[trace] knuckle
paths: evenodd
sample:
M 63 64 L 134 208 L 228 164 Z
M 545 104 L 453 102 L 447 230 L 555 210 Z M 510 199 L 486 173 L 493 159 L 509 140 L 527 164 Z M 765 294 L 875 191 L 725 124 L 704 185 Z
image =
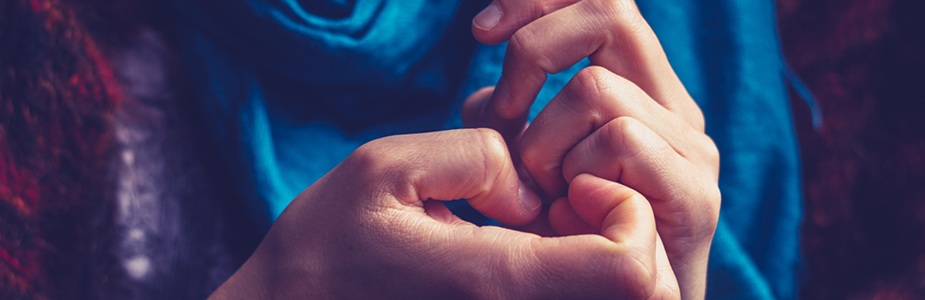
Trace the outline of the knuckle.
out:
M 699 148 L 698 151 L 700 154 L 700 159 L 703 165 L 715 181 L 718 180 L 719 173 L 719 169 L 721 161 L 720 153 L 716 145 L 710 137 L 704 134 L 701 137 L 701 141 L 697 144 Z
M 505 172 L 510 160 L 506 144 L 501 134 L 492 129 L 484 128 L 479 128 L 472 130 L 482 147 L 480 147 L 481 153 L 481 163 L 484 182 L 480 187 L 480 194 L 491 191 L 493 185 L 504 177 Z
M 617 22 L 624 27 L 631 28 L 636 28 L 645 23 L 639 10 L 634 0 L 608 0 L 603 2 L 605 2 L 605 6 Z
M 716 169 L 718 169 L 720 162 L 720 154 L 718 149 L 713 141 L 707 136 L 705 136 L 705 142 L 701 143 L 704 149 L 702 150 L 704 154 L 705 159 L 710 166 Z
M 627 157 L 633 157 L 644 149 L 638 147 L 634 147 L 637 143 L 632 142 L 638 139 L 638 131 L 639 121 L 627 116 L 622 116 L 608 122 L 603 128 L 607 131 L 602 136 L 607 138 L 606 144 L 610 150 L 612 154 Z
M 407 199 L 412 199 L 413 190 L 405 185 L 410 180 L 395 180 L 400 179 L 414 178 L 416 172 L 421 173 L 414 166 L 418 164 L 409 161 L 419 156 L 409 152 L 406 145 L 410 142 L 401 137 L 396 136 L 377 139 L 363 144 L 348 156 L 335 170 L 343 170 L 347 173 L 331 171 L 337 174 L 347 174 L 354 182 L 366 182 L 370 184 L 360 185 L 360 189 L 369 192 L 386 192 Z
M 695 129 L 699 132 L 705 132 L 705 118 L 702 112 L 696 104 L 694 104 L 694 109 L 690 109 L 686 110 L 688 117 L 688 123 Z
M 575 76 L 575 84 L 572 88 L 577 89 L 576 92 L 581 92 L 580 95 L 593 96 L 595 97 L 581 97 L 584 98 L 600 98 L 601 95 L 606 95 L 615 88 L 614 85 L 616 76 L 606 68 L 598 66 L 590 66 L 579 71 Z
M 498 131 L 487 128 L 477 128 L 471 130 L 482 146 L 481 148 L 484 154 L 486 162 L 496 162 L 501 161 L 507 158 L 507 148 L 503 136 Z
M 708 209 L 709 223 L 715 226 L 718 220 L 721 207 L 721 200 L 722 196 L 721 191 L 718 184 L 710 184 L 706 189 L 704 193 L 703 201 Z
M 615 21 L 620 21 L 631 20 L 641 15 L 634 0 L 598 0 L 590 3 L 596 11 L 610 17 L 608 18 Z
M 599 66 L 590 66 L 579 71 L 573 78 L 566 87 L 570 93 L 576 96 L 569 98 L 577 103 L 572 103 L 573 107 L 587 108 L 586 111 L 599 112 L 605 107 L 615 105 L 620 94 L 619 91 L 626 89 L 626 80 L 621 77 L 614 74 L 607 69 Z
M 422 139 L 427 140 L 438 138 L 442 133 L 427 133 L 421 134 L 389 136 L 373 140 L 364 144 L 359 147 L 345 159 L 343 164 L 349 168 L 358 171 L 365 176 L 378 182 L 398 184 L 408 181 L 412 182 L 426 173 L 427 165 L 420 162 L 433 158 L 433 155 L 419 145 Z
M 609 103 L 627 91 L 634 91 L 639 89 L 634 83 L 612 72 L 606 68 L 599 66 L 590 66 L 583 69 L 576 74 L 573 81 L 575 85 L 570 87 L 575 94 L 584 97 L 578 97 L 594 101 L 604 101 L 604 103 Z
M 636 38 L 647 36 L 645 33 L 648 26 L 638 8 L 634 0 L 599 0 L 590 3 L 595 11 L 599 14 L 601 19 L 605 20 L 608 31 L 607 34 L 608 41 L 613 42 L 617 39 L 624 45 L 633 45 L 632 40 Z
M 625 144 L 625 135 L 627 131 L 629 119 L 625 117 L 620 117 L 609 122 L 599 129 L 600 133 L 598 136 L 605 140 L 599 142 L 605 149 L 607 157 L 618 157 Z
M 555 72 L 555 61 L 542 50 L 546 49 L 542 45 L 543 41 L 543 37 L 537 36 L 536 32 L 526 29 L 522 29 L 515 32 L 509 41 L 508 47 L 511 52 L 509 56 L 521 58 L 526 61 L 532 62 L 547 72 Z
M 691 224 L 694 224 L 694 228 L 690 236 L 708 238 L 712 237 L 718 222 L 721 208 L 722 194 L 717 181 L 704 178 L 699 184 L 699 189 L 691 193 L 691 199 L 695 201 L 691 203 L 694 213 L 691 217 Z
M 697 216 L 693 221 L 697 228 L 691 236 L 693 236 L 705 239 L 712 238 L 719 220 L 721 205 L 721 193 L 717 184 L 711 184 L 703 189 L 698 207 L 700 207 L 700 211 Z
M 362 145 L 352 152 L 345 161 L 349 165 L 361 168 L 367 170 L 380 170 L 389 169 L 388 165 L 391 165 L 394 159 L 391 155 L 394 149 L 393 142 L 397 137 L 385 137 L 368 142 Z
M 715 227 L 718 221 L 721 208 L 721 204 L 722 200 L 721 190 L 719 189 L 718 185 L 712 185 L 709 191 L 708 196 L 710 200 L 708 200 L 710 205 L 711 219 L 711 224 Z

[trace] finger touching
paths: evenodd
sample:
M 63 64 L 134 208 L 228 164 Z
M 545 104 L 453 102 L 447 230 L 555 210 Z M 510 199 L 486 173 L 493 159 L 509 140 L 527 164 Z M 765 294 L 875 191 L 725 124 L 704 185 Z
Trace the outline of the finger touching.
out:
M 494 87 L 485 87 L 473 93 L 465 100 L 461 111 L 463 126 L 467 128 L 479 128 L 481 127 L 494 129 L 500 133 L 511 149 L 511 153 L 518 153 L 516 147 L 519 143 L 519 137 L 523 132 L 527 124 L 527 115 L 512 119 L 504 118 L 498 115 L 491 105 L 491 97 Z
M 553 11 L 519 29 L 510 37 L 502 73 L 493 96 L 493 104 L 501 116 L 512 118 L 524 113 L 533 101 L 546 80 L 548 73 L 557 73 L 573 65 L 585 57 L 590 58 L 591 64 L 603 67 L 637 84 L 658 103 L 673 112 L 680 115 L 693 126 L 699 128 L 703 127 L 702 114 L 671 67 L 657 37 L 642 17 L 632 0 L 586 0 Z
M 563 160 L 563 173 L 566 179 L 572 182 L 581 174 L 591 174 L 604 179 L 623 183 L 649 198 L 656 213 L 665 227 L 663 233 L 674 238 L 680 238 L 700 242 L 711 239 L 719 212 L 719 201 L 718 192 L 712 178 L 698 171 L 696 167 L 679 155 L 657 134 L 637 120 L 627 117 L 621 117 L 610 122 L 596 131 L 570 150 Z
M 549 208 L 548 217 L 548 222 L 557 234 L 562 235 L 594 234 L 599 233 L 599 229 L 592 226 L 588 223 L 572 209 L 567 197 L 561 197 L 553 202 Z
M 666 141 L 675 152 L 685 157 L 700 156 L 704 145 L 713 143 L 704 143 L 708 138 L 701 132 L 688 125 L 685 121 L 653 101 L 648 95 L 632 82 L 601 67 L 591 66 L 580 71 L 568 83 L 535 118 L 533 124 L 524 133 L 520 144 L 522 161 L 534 180 L 548 193 L 558 196 L 563 195 L 565 186 L 561 165 L 565 154 L 593 132 L 613 120 L 622 117 L 630 117 L 642 123 L 653 130 Z
M 658 217 L 658 233 L 666 239 L 665 250 L 677 275 L 681 290 L 686 298 L 698 298 L 704 295 L 706 264 L 710 246 L 719 216 L 720 198 L 715 178 L 701 170 L 677 153 L 658 135 L 640 122 L 628 117 L 621 117 L 606 124 L 570 150 L 563 161 L 563 173 L 566 179 L 571 181 L 569 188 L 570 203 L 577 213 L 594 226 L 602 213 L 595 211 L 594 202 L 582 201 L 573 195 L 583 177 L 590 175 L 631 187 L 650 201 L 652 209 Z
M 608 296 L 623 299 L 646 299 L 655 293 L 658 281 L 657 246 L 657 236 L 654 215 L 645 198 L 622 185 L 588 175 L 581 175 L 570 188 L 569 202 L 575 207 L 575 212 L 594 227 L 599 228 L 601 234 L 569 236 L 553 239 L 545 239 L 536 245 L 535 254 L 537 258 L 547 264 L 555 264 L 554 270 L 562 274 L 544 274 L 554 278 L 571 274 L 579 268 L 584 269 L 583 273 L 608 279 L 613 287 L 622 287 L 622 289 L 610 290 Z M 549 257 L 558 257 L 559 262 L 545 261 Z M 574 278 L 558 280 L 575 284 Z M 603 287 L 585 287 L 590 290 L 599 290 Z M 564 248 L 571 248 L 567 254 L 562 252 Z
M 367 180 L 371 182 L 388 182 L 380 188 L 384 194 L 391 195 L 402 204 L 421 207 L 426 200 L 445 200 L 468 199 L 471 206 L 488 217 L 506 224 L 522 225 L 534 220 L 540 211 L 541 201 L 535 193 L 520 182 L 506 146 L 500 134 L 491 129 L 462 129 L 429 133 L 392 136 L 375 140 L 360 147 L 345 161 L 349 165 L 363 167 L 363 176 L 372 176 L 376 178 L 356 178 L 352 180 Z

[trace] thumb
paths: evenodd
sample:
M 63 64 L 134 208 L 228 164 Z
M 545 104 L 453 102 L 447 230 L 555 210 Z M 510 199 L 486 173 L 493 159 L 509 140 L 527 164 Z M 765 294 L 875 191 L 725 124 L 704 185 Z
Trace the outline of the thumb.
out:
M 582 174 L 575 178 L 570 186 L 568 202 L 574 207 L 576 213 L 599 231 L 601 235 L 577 235 L 540 239 L 532 245 L 531 253 L 539 261 L 538 268 L 526 268 L 522 273 L 530 275 L 557 276 L 564 273 L 570 278 L 558 278 L 552 282 L 545 282 L 553 291 L 545 291 L 550 296 L 562 290 L 572 294 L 559 297 L 575 297 L 581 293 L 593 294 L 599 292 L 607 297 L 626 299 L 646 299 L 677 294 L 677 284 L 656 230 L 655 217 L 647 200 L 640 194 L 620 184 L 586 174 Z M 574 274 L 586 275 L 611 284 L 603 286 L 587 286 L 580 292 L 559 284 L 573 284 L 577 281 L 586 280 Z M 557 271 L 553 274 L 543 273 L 551 269 Z

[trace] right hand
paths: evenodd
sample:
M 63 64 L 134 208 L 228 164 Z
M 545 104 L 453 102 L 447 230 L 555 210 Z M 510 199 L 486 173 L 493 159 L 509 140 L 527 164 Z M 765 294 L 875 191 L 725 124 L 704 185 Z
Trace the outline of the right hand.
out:
M 580 174 L 590 174 L 637 191 L 649 199 L 657 221 L 657 229 L 678 279 L 684 299 L 704 299 L 709 253 L 719 215 L 721 196 L 718 185 L 719 155 L 714 143 L 704 132 L 703 114 L 672 68 L 658 39 L 632 0 L 495 0 L 473 19 L 473 34 L 481 43 L 492 44 L 509 40 L 498 85 L 475 92 L 463 105 L 463 123 L 468 127 L 488 127 L 503 133 L 514 153 L 523 179 L 534 184 L 552 203 L 545 218 L 525 229 L 541 233 L 573 234 L 598 230 L 596 219 L 583 204 L 572 201 L 570 183 Z M 587 57 L 592 65 L 577 73 L 535 118 L 532 124 L 525 126 L 529 108 L 546 80 L 547 74 L 558 72 Z
M 254 299 L 277 298 L 488 298 L 623 298 L 636 299 L 677 295 L 678 288 L 664 249 L 657 235 L 652 209 L 644 197 L 621 185 L 586 174 L 577 177 L 570 186 L 574 201 L 582 201 L 601 213 L 601 235 L 584 235 L 550 238 L 493 226 L 479 227 L 455 217 L 439 200 L 469 199 L 472 206 L 491 218 L 510 224 L 525 224 L 536 218 L 540 210 L 539 199 L 519 181 L 504 142 L 498 132 L 488 129 L 459 130 L 388 137 L 373 141 L 361 147 L 334 169 L 299 195 L 282 214 L 251 258 L 211 298 L 215 299 L 236 298 Z

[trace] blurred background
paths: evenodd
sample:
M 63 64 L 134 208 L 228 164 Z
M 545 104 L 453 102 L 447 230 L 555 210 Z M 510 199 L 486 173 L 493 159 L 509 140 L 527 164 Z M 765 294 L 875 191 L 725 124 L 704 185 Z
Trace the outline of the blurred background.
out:
M 806 275 L 800 295 L 805 299 L 925 299 L 925 17 L 925 0 L 777 0 L 779 28 L 784 55 L 792 67 L 813 94 L 823 121 L 814 128 L 809 107 L 793 92 L 792 103 L 802 153 L 804 192 L 804 222 L 802 230 L 802 248 L 806 262 Z

